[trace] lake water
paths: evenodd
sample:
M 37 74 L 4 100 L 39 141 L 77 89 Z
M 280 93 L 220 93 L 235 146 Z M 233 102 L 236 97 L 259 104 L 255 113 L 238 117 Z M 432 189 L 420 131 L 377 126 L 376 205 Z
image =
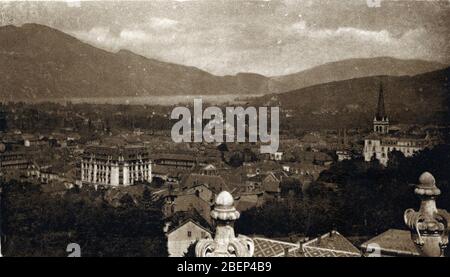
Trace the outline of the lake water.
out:
M 202 99 L 204 103 L 220 104 L 229 103 L 237 104 L 241 103 L 245 103 L 251 98 L 261 96 L 259 95 L 247 95 L 243 96 L 235 95 L 176 95 L 172 96 L 153 96 L 131 97 L 93 97 L 77 98 L 55 99 L 43 99 L 40 101 L 46 101 L 63 103 L 69 101 L 75 104 L 81 103 L 100 104 L 118 104 L 141 105 L 156 105 L 169 106 L 179 104 L 193 104 L 194 99 Z

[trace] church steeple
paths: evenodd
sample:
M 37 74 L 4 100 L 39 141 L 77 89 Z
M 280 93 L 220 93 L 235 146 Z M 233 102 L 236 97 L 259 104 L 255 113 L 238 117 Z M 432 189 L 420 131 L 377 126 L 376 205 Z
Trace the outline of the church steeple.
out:
M 378 103 L 376 117 L 377 120 L 382 120 L 386 117 L 385 110 L 384 99 L 384 95 L 382 83 L 380 83 L 380 87 L 378 99 Z
M 389 120 L 387 116 L 385 111 L 384 96 L 383 86 L 381 82 L 380 85 L 378 98 L 378 102 L 377 109 L 373 122 L 373 131 L 378 134 L 388 134 L 389 130 Z

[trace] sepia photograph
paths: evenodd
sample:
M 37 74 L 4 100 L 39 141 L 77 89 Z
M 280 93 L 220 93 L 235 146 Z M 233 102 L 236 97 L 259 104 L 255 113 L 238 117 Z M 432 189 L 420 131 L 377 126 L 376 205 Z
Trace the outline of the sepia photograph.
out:
M 302 258 L 341 257 L 449 257 L 450 201 L 450 0 L 173 0 L 99 1 L 81 0 L 39 1 L 1 0 L 0 5 L 0 257 L 170 257 L 167 267 L 176 272 L 265 272 L 281 270 L 284 257 L 291 265 Z M 210 262 L 202 257 L 221 258 Z

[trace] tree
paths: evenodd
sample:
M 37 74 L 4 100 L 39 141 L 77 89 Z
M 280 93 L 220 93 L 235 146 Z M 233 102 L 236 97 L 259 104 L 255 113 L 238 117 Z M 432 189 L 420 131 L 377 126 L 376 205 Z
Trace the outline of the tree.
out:
M 194 241 L 196 242 L 191 243 L 187 249 L 188 250 L 184 253 L 184 257 L 186 258 L 189 258 L 196 257 L 195 250 L 196 245 L 198 241 Z
M 288 236 L 291 231 L 315 236 L 336 228 L 345 235 L 352 236 L 362 235 L 367 236 L 372 236 L 391 228 L 404 228 L 403 213 L 408 208 L 418 207 L 420 201 L 414 193 L 414 184 L 417 184 L 419 176 L 425 171 L 429 171 L 435 176 L 437 184 L 443 193 L 437 200 L 438 208 L 450 210 L 450 172 L 448 168 L 450 161 L 450 146 L 444 145 L 439 145 L 431 149 L 426 149 L 408 158 L 398 153 L 392 153 L 392 160 L 387 167 L 383 167 L 376 161 L 367 163 L 360 159 L 347 160 L 333 164 L 329 169 L 321 173 L 317 181 L 312 183 L 305 191 L 303 197 L 290 200 L 288 198 L 281 202 L 267 204 L 260 208 L 251 209 L 243 212 L 240 220 L 236 222 L 236 227 L 242 234 L 260 234 L 268 236 Z M 278 226 L 275 228 L 267 228 L 267 226 Z
M 232 156 L 230 158 L 228 164 L 231 166 L 236 168 L 242 166 L 244 162 L 244 157 L 242 153 L 240 152 L 234 152 Z
M 167 242 L 163 229 L 163 218 L 160 202 L 149 202 L 145 208 L 131 204 L 132 199 L 129 195 L 122 197 L 123 206 L 116 208 L 103 201 L 104 193 L 84 186 L 80 191 L 69 190 L 64 196 L 55 196 L 42 192 L 39 185 L 14 181 L 3 183 L 2 212 L 2 230 L 7 239 L 3 246 L 5 256 L 67 256 L 66 248 L 69 243 L 77 243 L 81 246 L 82 256 L 167 256 Z

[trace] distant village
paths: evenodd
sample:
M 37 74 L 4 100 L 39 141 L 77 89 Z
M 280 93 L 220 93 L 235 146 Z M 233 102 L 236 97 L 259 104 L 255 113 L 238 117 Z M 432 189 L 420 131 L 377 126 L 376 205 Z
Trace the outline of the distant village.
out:
M 232 196 L 234 206 L 239 213 L 285 199 L 302 192 L 333 164 L 340 161 L 355 159 L 362 159 L 367 162 L 377 161 L 383 166 L 387 166 L 391 152 L 398 151 L 409 157 L 422 150 L 441 143 L 440 126 L 407 126 L 400 123 L 393 124 L 384 106 L 384 91 L 380 84 L 378 102 L 373 104 L 374 120 L 366 129 L 304 130 L 301 136 L 288 130 L 281 133 L 279 151 L 272 154 L 259 154 L 259 143 L 188 143 L 176 144 L 170 140 L 170 108 L 159 106 L 123 106 L 100 105 L 92 110 L 91 105 L 66 103 L 62 104 L 42 103 L 38 104 L 10 103 L 0 105 L 0 172 L 3 181 L 15 179 L 41 184 L 46 193 L 57 195 L 75 187 L 90 187 L 106 189 L 110 192 L 107 199 L 111 205 L 119 206 L 122 195 L 129 195 L 133 198 L 140 196 L 145 188 L 150 190 L 153 201 L 162 201 L 165 221 L 164 231 L 168 240 L 168 252 L 171 257 L 183 256 L 193 242 L 203 239 L 211 239 L 214 235 L 214 221 L 211 216 L 217 196 L 224 190 Z M 254 237 L 255 248 L 253 256 L 361 256 L 361 246 L 355 246 L 335 230 L 316 238 L 303 238 L 297 242 L 292 242 L 262 237 Z M 383 236 L 365 244 L 366 250 L 374 243 L 381 244 L 385 255 L 419 255 L 411 241 L 405 249 L 388 240 L 395 236 L 408 241 L 409 231 L 390 230 Z M 291 118 L 293 111 L 281 109 L 283 117 Z M 382 246 L 387 241 L 393 245 Z

